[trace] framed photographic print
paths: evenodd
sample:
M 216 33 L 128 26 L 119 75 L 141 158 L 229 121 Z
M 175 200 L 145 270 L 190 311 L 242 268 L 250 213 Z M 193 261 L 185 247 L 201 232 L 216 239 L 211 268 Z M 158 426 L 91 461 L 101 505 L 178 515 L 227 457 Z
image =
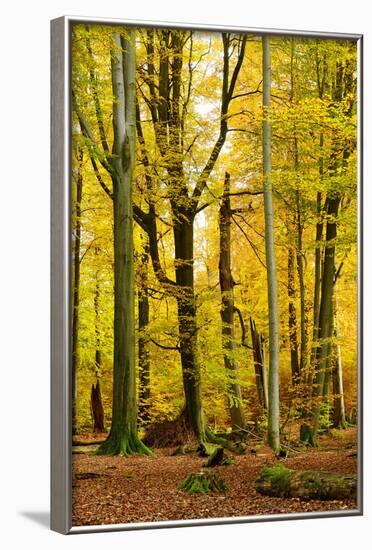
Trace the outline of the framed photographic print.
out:
M 64 17 L 52 21 L 52 518 L 52 530 L 67 533 L 362 514 L 362 493 L 361 196 L 362 35 L 94 19 L 86 17 Z

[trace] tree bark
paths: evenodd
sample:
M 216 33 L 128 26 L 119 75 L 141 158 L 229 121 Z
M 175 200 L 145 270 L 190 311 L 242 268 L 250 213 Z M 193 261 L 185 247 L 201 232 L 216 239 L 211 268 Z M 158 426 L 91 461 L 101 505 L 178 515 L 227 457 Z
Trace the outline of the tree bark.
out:
M 206 441 L 206 434 L 202 404 L 201 389 L 201 377 L 200 366 L 197 353 L 198 340 L 197 336 L 196 307 L 194 289 L 193 254 L 193 219 L 188 219 L 188 212 L 181 213 L 177 208 L 174 213 L 175 266 L 177 289 L 177 303 L 180 350 L 184 392 L 185 396 L 187 417 L 199 442 Z
M 91 408 L 93 420 L 93 433 L 101 433 L 106 431 L 105 427 L 104 418 L 104 411 L 102 403 L 101 391 L 100 384 L 100 380 L 98 379 L 95 384 L 92 384 L 91 393 Z
M 280 422 L 279 399 L 279 332 L 276 267 L 274 241 L 274 219 L 271 174 L 271 124 L 269 119 L 271 88 L 270 43 L 270 38 L 266 35 L 262 37 L 263 60 L 263 107 L 264 111 L 263 126 L 263 168 L 264 192 L 265 238 L 268 296 L 269 322 L 269 386 L 268 421 L 268 443 L 273 450 L 278 451 L 280 446 L 279 426 Z
M 236 350 L 234 328 L 234 289 L 235 283 L 233 279 L 231 268 L 231 218 L 230 189 L 230 174 L 225 172 L 224 191 L 221 203 L 219 215 L 220 245 L 219 272 L 219 277 L 222 303 L 220 312 L 222 324 L 222 345 L 224 352 L 224 363 L 227 370 L 229 378 L 228 385 L 228 403 L 232 429 L 244 427 L 245 423 L 243 410 L 241 389 L 238 378 L 238 366 L 234 357 L 234 354 Z
M 316 225 L 315 248 L 314 284 L 313 313 L 313 325 L 312 348 L 309 373 L 308 374 L 307 381 L 311 387 L 313 380 L 313 374 L 312 370 L 315 360 L 316 355 L 317 343 L 319 336 L 319 313 L 320 299 L 321 279 L 322 257 L 322 251 L 321 247 L 323 232 L 323 222 L 320 218 L 322 210 L 322 195 L 319 191 L 317 194 L 317 212 L 318 220 Z M 322 161 L 319 169 L 321 179 L 323 176 L 323 164 Z M 323 139 L 320 140 L 321 148 L 323 144 Z
M 149 343 L 149 338 L 147 333 L 149 322 L 149 312 L 150 310 L 148 292 L 148 265 L 149 259 L 148 246 L 146 242 L 139 264 L 139 272 L 140 280 L 138 294 L 138 327 L 139 331 L 138 344 L 139 385 L 139 407 L 138 416 L 142 424 L 147 424 L 150 419 L 149 409 L 150 389 L 150 356 L 148 347 Z
M 135 30 L 126 29 L 126 38 L 121 37 L 119 33 L 113 33 L 114 45 L 111 54 L 113 105 L 113 124 L 114 136 L 112 161 L 113 179 L 114 247 L 114 353 L 112 423 L 108 438 L 97 450 L 98 454 L 130 455 L 135 453 L 150 454 L 149 450 L 139 439 L 137 429 L 136 383 L 135 362 L 134 277 L 133 244 L 133 217 L 132 184 L 135 156 L 136 125 L 135 98 L 136 83 L 135 78 L 136 67 L 135 54 Z
M 83 189 L 83 176 L 82 172 L 83 152 L 79 147 L 77 154 L 77 167 L 76 178 L 73 178 L 76 182 L 75 218 L 74 245 L 73 270 L 73 288 L 72 292 L 73 296 L 72 313 L 72 403 L 72 435 L 76 435 L 77 431 L 76 411 L 77 389 L 77 371 L 79 359 L 78 343 L 79 323 L 80 286 L 80 264 L 81 234 L 81 205 Z
M 101 343 L 99 311 L 100 303 L 100 292 L 99 269 L 96 270 L 95 294 L 94 299 L 95 321 L 95 335 L 96 339 L 95 362 L 96 385 L 92 384 L 91 397 L 91 409 L 93 421 L 93 432 L 105 432 L 104 411 L 102 401 L 100 383 L 102 363 Z M 99 254 L 99 250 L 96 246 L 95 251 L 96 257 Z
M 345 403 L 344 400 L 343 375 L 341 348 L 338 340 L 340 336 L 339 333 L 337 299 L 335 295 L 333 306 L 334 311 L 333 313 L 334 317 L 335 357 L 335 364 L 332 371 L 333 387 L 334 400 L 333 409 L 333 426 L 338 429 L 346 427 Z
M 289 333 L 290 353 L 291 363 L 292 385 L 297 385 L 300 381 L 300 370 L 298 352 L 297 323 L 296 305 L 295 301 L 296 297 L 295 278 L 295 254 L 293 247 L 289 246 L 288 251 L 288 323 Z
M 268 389 L 266 368 L 265 359 L 265 355 L 263 335 L 257 331 L 254 320 L 250 316 L 250 326 L 252 343 L 255 374 L 256 384 L 259 403 L 264 413 L 268 408 Z

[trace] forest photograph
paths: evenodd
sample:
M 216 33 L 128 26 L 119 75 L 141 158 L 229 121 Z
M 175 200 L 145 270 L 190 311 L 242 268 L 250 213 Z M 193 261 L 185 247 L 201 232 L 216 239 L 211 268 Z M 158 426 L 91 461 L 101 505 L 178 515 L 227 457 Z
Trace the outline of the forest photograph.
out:
M 358 123 L 358 47 L 355 39 L 187 29 L 74 23 L 71 28 L 71 258 L 72 526 L 126 524 L 316 513 L 356 514 L 360 508 L 358 452 L 360 419 L 358 324 Z

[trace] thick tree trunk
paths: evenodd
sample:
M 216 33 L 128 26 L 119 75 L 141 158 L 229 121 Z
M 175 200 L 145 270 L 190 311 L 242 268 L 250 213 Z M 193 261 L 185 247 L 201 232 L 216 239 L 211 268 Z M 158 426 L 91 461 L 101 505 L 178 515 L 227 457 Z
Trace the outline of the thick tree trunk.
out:
M 80 259 L 81 237 L 81 205 L 83 189 L 83 177 L 82 172 L 83 152 L 80 148 L 77 155 L 78 157 L 77 161 L 78 163 L 75 181 L 76 181 L 75 219 L 73 268 L 73 288 L 72 292 L 73 296 L 72 313 L 72 403 L 72 435 L 77 434 L 76 411 L 77 387 L 77 371 L 79 359 L 78 354 L 79 311 L 80 295 Z
M 112 424 L 108 439 L 98 448 L 97 454 L 112 454 L 127 455 L 135 453 L 149 454 L 150 452 L 139 439 L 137 432 L 135 353 L 134 279 L 133 242 L 133 217 L 132 184 L 135 154 L 136 125 L 135 106 L 135 73 L 136 69 L 135 52 L 135 31 L 126 29 L 127 39 L 122 39 L 118 33 L 113 33 L 114 45 L 111 56 L 112 67 L 113 117 L 114 138 L 112 164 L 113 174 L 114 240 L 114 351 Z
M 236 351 L 234 328 L 234 289 L 235 283 L 232 276 L 231 265 L 231 218 L 230 189 L 230 176 L 226 171 L 224 186 L 224 192 L 221 204 L 219 216 L 220 244 L 219 273 L 219 277 L 222 303 L 220 312 L 222 324 L 222 345 L 224 352 L 224 363 L 227 370 L 229 378 L 228 387 L 228 403 L 232 429 L 244 427 L 245 423 L 242 402 L 241 388 L 238 379 L 238 366 L 234 357 L 235 349 Z
M 138 292 L 138 327 L 139 331 L 138 346 L 139 383 L 139 410 L 138 415 L 142 424 L 147 424 L 150 419 L 149 409 L 150 389 L 150 358 L 148 346 L 149 340 L 147 332 L 149 323 L 149 311 L 148 282 L 148 263 L 149 259 L 148 250 L 148 246 L 145 246 L 141 259 L 139 267 L 140 273 L 140 286 Z
M 264 344 L 263 335 L 257 331 L 254 320 L 250 317 L 250 327 L 252 343 L 255 374 L 256 384 L 259 403 L 262 411 L 266 411 L 268 408 L 268 389 L 266 368 Z
M 277 286 L 274 237 L 274 219 L 271 174 L 271 124 L 269 118 L 271 87 L 270 38 L 266 35 L 262 37 L 263 61 L 263 106 L 264 110 L 263 129 L 263 161 L 265 228 L 265 240 L 267 275 L 269 320 L 269 391 L 268 424 L 268 441 L 271 448 L 277 451 L 280 447 L 279 427 L 280 423 L 279 398 L 279 332 Z
M 298 498 L 306 500 L 310 499 L 323 500 L 332 500 L 355 499 L 357 491 L 357 479 L 355 475 L 349 474 L 343 475 L 332 472 L 314 471 L 298 471 L 288 469 L 281 465 L 274 467 L 267 467 L 262 469 L 260 478 L 255 481 L 255 489 L 261 494 L 269 496 L 284 498 Z
M 187 417 L 199 442 L 205 441 L 206 435 L 202 406 L 201 387 L 201 378 L 200 367 L 197 354 L 197 336 L 196 307 L 194 291 L 193 254 L 193 220 L 188 212 L 175 209 L 174 214 L 175 267 L 176 272 L 178 321 L 180 345 L 180 351 Z

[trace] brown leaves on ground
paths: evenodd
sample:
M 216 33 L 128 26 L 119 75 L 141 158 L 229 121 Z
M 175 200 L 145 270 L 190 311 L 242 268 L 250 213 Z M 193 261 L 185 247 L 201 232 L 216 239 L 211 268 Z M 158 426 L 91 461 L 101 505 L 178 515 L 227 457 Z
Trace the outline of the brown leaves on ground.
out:
M 157 450 L 154 457 L 115 457 L 95 456 L 85 453 L 73 455 L 73 525 L 88 525 L 194 519 L 200 519 L 292 513 L 355 509 L 357 504 L 353 500 L 335 501 L 307 501 L 261 496 L 254 490 L 254 482 L 263 466 L 276 464 L 278 460 L 268 447 L 261 447 L 255 454 L 248 451 L 244 456 L 234 456 L 235 464 L 215 468 L 228 487 L 228 493 L 222 494 L 188 495 L 176 486 L 190 474 L 200 471 L 205 460 L 195 453 L 181 456 L 171 456 L 172 448 Z M 321 448 L 290 453 L 284 463 L 288 468 L 330 471 L 341 473 L 356 473 L 356 456 L 350 456 L 350 447 L 355 444 L 356 436 L 355 428 L 337 433 L 337 437 L 326 437 L 321 442 Z

